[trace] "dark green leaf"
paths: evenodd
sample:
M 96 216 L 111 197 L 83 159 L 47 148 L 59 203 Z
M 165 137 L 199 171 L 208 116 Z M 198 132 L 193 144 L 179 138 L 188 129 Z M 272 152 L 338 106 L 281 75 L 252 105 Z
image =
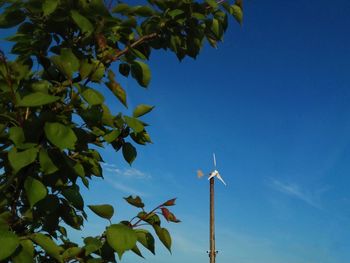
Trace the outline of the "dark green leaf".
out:
M 31 94 L 25 96 L 21 99 L 18 102 L 17 106 L 22 107 L 36 107 L 52 103 L 60 99 L 59 97 L 47 94 L 40 92 L 36 92 L 32 93 L 29 93 Z
M 0 230 L 0 248 L 1 246 L 0 253 L 0 259 L 1 261 L 13 254 L 19 244 L 19 239 L 15 233 L 8 231 Z
M 130 250 L 136 245 L 137 239 L 136 233 L 132 229 L 127 226 L 123 224 L 114 224 L 106 228 L 106 235 L 108 244 L 116 251 L 120 259 L 125 251 Z
M 134 160 L 136 159 L 137 153 L 136 148 L 130 143 L 124 143 L 122 147 L 122 152 L 125 160 L 131 165 Z
M 34 177 L 27 177 L 27 178 L 24 183 L 24 187 L 30 206 L 32 207 L 39 201 L 45 198 L 47 194 L 47 190 L 44 184 L 38 180 L 33 178 Z
M 45 134 L 48 140 L 53 144 L 62 150 L 67 148 L 68 149 L 74 149 L 77 138 L 75 134 L 71 128 L 60 123 L 54 123 L 46 122 L 44 128 Z
M 129 75 L 130 71 L 130 66 L 128 64 L 124 63 L 123 63 L 119 65 L 119 71 L 123 76 L 127 77 Z
M 80 210 L 83 210 L 84 205 L 84 201 L 79 191 L 79 187 L 76 185 L 63 189 L 62 191 L 62 195 L 76 208 Z
M 1 14 L 0 15 L 0 28 L 8 28 L 13 27 L 19 24 L 25 20 L 25 15 L 23 11 L 19 9 L 10 9 L 12 10 L 7 10 Z
M 144 105 L 146 104 L 141 104 L 139 105 L 135 108 L 133 113 L 133 117 L 139 117 L 144 115 L 153 110 L 154 106 Z
M 15 127 L 11 127 L 9 131 L 9 137 L 12 142 L 17 146 L 22 145 L 20 144 L 24 143 L 25 139 L 24 133 L 22 128 L 21 127 L 13 126 Z
M 114 209 L 111 205 L 105 204 L 101 204 L 103 205 L 88 205 L 88 206 L 94 213 L 103 218 L 110 220 L 112 217 L 114 213 Z

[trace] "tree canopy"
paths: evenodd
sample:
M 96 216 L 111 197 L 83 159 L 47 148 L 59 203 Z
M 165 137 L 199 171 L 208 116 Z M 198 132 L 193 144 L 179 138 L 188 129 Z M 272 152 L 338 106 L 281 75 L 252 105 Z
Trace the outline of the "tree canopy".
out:
M 108 222 L 104 232 L 94 237 L 87 237 L 78 244 L 69 239 L 69 227 L 80 230 L 87 218 L 84 199 L 80 192 L 81 187 L 89 187 L 90 180 L 103 176 L 101 165 L 103 159 L 97 149 L 110 146 L 121 152 L 127 163 L 132 164 L 137 154 L 135 144 L 145 145 L 151 142 L 146 123 L 140 118 L 152 110 L 153 106 L 142 104 L 133 109 L 132 117 L 122 113 L 112 114 L 99 89 L 107 89 L 124 107 L 128 107 L 126 92 L 117 80 L 122 76 L 134 78 L 141 87 L 148 88 L 151 78 L 151 72 L 147 63 L 153 50 L 162 49 L 175 53 L 179 61 L 188 56 L 195 59 L 206 41 L 214 47 L 221 41 L 228 26 L 228 19 L 231 14 L 238 22 L 242 22 L 242 1 L 147 0 L 143 5 L 132 6 L 127 3 L 97 0 L 9 0 L 0 2 L 0 29 L 12 28 L 17 32 L 6 39 L 13 43 L 10 53 L 0 52 L 0 262 L 116 262 L 115 252 L 121 260 L 123 252 L 130 251 L 142 257 L 140 245 L 155 254 L 155 235 L 167 249 L 171 251 L 171 237 L 167 229 L 163 227 L 160 215 L 167 221 L 180 222 L 168 208 L 175 204 L 175 199 L 171 199 L 148 211 L 140 197 L 127 196 L 124 200 L 141 211 L 134 218 L 116 223 L 110 221 L 115 211 L 109 204 L 91 204 L 86 206 L 93 212 Z

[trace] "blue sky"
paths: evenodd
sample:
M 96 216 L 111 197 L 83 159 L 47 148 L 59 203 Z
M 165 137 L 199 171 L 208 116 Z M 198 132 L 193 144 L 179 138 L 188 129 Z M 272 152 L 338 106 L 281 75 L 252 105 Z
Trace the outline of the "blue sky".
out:
M 124 162 L 120 154 L 110 149 L 103 150 L 105 180 L 93 182 L 87 194 L 88 204 L 111 203 L 116 207 L 114 222 L 132 217 L 137 211 L 125 204 L 121 197 L 131 194 L 139 194 L 150 208 L 172 197 L 179 197 L 173 210 L 183 223 L 168 225 L 173 237 L 173 252 L 171 256 L 158 241 L 156 248 L 156 257 L 144 250 L 145 260 L 127 254 L 122 258 L 124 263 L 159 262 L 205 262 L 208 258 L 208 181 L 196 178 L 196 170 L 200 168 L 208 173 L 212 168 L 212 153 L 216 152 L 218 169 L 229 186 L 216 185 L 216 246 L 219 251 L 217 263 L 350 263 L 350 251 L 348 245 L 350 234 L 350 103 L 350 38 L 349 1 L 300 1 L 263 1 L 245 0 L 245 22 L 241 28 L 232 21 L 224 41 L 217 50 L 206 47 L 196 60 L 186 59 L 180 64 L 174 56 L 161 51 L 153 53 L 150 64 L 152 69 L 152 81 L 148 90 L 141 89 L 132 79 L 124 81 L 131 109 L 141 103 L 156 105 L 155 110 L 144 119 L 151 124 L 149 130 L 154 144 L 138 148 L 138 157 L 131 168 Z M 91 214 L 84 235 L 102 233 L 105 222 Z M 123 107 L 107 94 L 107 98 L 114 111 L 121 111 Z

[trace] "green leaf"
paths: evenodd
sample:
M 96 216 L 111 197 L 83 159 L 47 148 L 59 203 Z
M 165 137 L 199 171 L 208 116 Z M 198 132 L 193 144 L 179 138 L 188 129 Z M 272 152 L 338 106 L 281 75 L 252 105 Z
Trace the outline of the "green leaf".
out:
M 133 117 L 139 117 L 144 115 L 148 113 L 153 110 L 154 106 L 144 105 L 146 104 L 141 104 L 139 105 L 135 108 L 133 113 Z
M 76 208 L 80 210 L 83 210 L 84 206 L 84 201 L 79 191 L 79 187 L 77 185 L 73 185 L 72 187 L 66 188 L 62 190 L 62 195 Z
M 110 143 L 116 140 L 120 134 L 120 131 L 118 130 L 114 130 L 110 132 L 104 136 L 104 140 L 109 143 Z
M 103 103 L 105 99 L 103 95 L 97 91 L 93 89 L 89 88 L 86 88 L 82 93 L 83 98 L 91 105 L 99 105 Z
M 136 148 L 130 143 L 124 143 L 122 147 L 122 151 L 124 159 L 131 165 L 134 160 L 136 159 L 137 153 Z
M 110 81 L 106 83 L 107 86 L 110 90 L 118 99 L 126 108 L 128 107 L 127 104 L 127 96 L 125 90 L 121 87 L 119 83 L 115 81 L 114 77 L 115 77 L 114 73 L 111 71 L 109 71 L 108 76 Z
M 78 70 L 79 70 L 80 64 L 79 60 L 78 59 L 74 54 L 71 49 L 66 48 L 62 48 L 59 56 L 55 56 L 51 57 L 52 62 L 53 62 L 60 71 L 69 79 L 71 79 L 74 72 Z
M 206 1 L 209 5 L 210 7 L 214 8 L 214 9 L 218 7 L 218 4 L 216 0 L 206 0 Z
M 130 117 L 126 116 L 124 116 L 125 121 L 129 127 L 135 131 L 137 133 L 142 132 L 144 130 L 144 126 L 142 122 L 135 118 Z
M 137 255 L 143 258 L 144 258 L 141 252 L 137 246 L 136 244 L 131 250 Z
M 141 198 L 138 196 L 135 197 L 135 198 L 130 195 L 129 197 L 124 198 L 128 203 L 134 206 L 139 208 L 143 208 L 144 207 L 144 203 L 143 203 Z
M 20 144 L 24 143 L 25 139 L 24 133 L 22 128 L 20 127 L 14 126 L 16 127 L 11 127 L 9 131 L 9 137 L 12 142 L 17 146 L 22 145 Z
M 149 85 L 151 78 L 151 72 L 148 66 L 148 65 L 143 62 L 139 61 L 134 61 L 131 65 L 131 70 L 132 76 L 136 79 L 140 86 L 145 87 L 146 87 Z
M 21 249 L 16 255 L 12 257 L 13 263 L 33 263 L 34 261 L 34 247 L 32 241 L 28 239 L 25 239 L 20 241 Z
M 89 208 L 97 215 L 103 218 L 110 220 L 112 217 L 114 213 L 114 209 L 113 206 L 107 204 L 103 204 L 101 205 L 88 205 Z
M 88 37 L 92 32 L 93 32 L 94 28 L 92 24 L 87 18 L 82 15 L 77 11 L 75 10 L 71 10 L 71 16 L 74 21 L 84 34 L 85 32 Z
M 45 174 L 51 174 L 57 171 L 58 171 L 58 169 L 54 163 L 52 161 L 50 157 L 45 149 L 41 149 L 39 153 L 39 159 L 41 171 Z
M 171 18 L 175 18 L 176 16 L 184 14 L 184 11 L 180 9 L 175 9 L 173 10 L 172 10 L 167 13 Z
M 155 254 L 155 241 L 153 236 L 147 230 L 141 229 L 135 229 L 135 230 L 137 237 L 138 242 L 139 242 L 147 249 L 152 253 Z
M 24 21 L 26 17 L 24 12 L 22 10 L 18 8 L 19 9 L 15 9 L 7 10 L 1 14 L 0 15 L 0 28 L 8 28 L 13 27 L 19 24 Z
M 151 7 L 147 6 L 137 6 L 132 9 L 132 11 L 137 15 L 145 17 L 152 16 L 154 14 L 154 10 Z
M 85 256 L 87 256 L 94 252 L 98 250 L 103 246 L 102 242 L 98 239 L 93 237 L 88 237 L 84 239 L 85 246 L 84 247 L 85 252 Z
M 67 148 L 68 149 L 74 149 L 77 138 L 75 134 L 71 128 L 62 124 L 57 122 L 53 123 L 47 122 L 44 127 L 45 134 L 48 140 L 53 144 L 62 150 Z
M 127 226 L 123 224 L 114 224 L 106 228 L 106 235 L 108 244 L 116 251 L 120 259 L 125 251 L 130 250 L 136 245 L 137 239 L 136 233 L 130 228 Z
M 59 262 L 63 262 L 62 258 L 60 254 L 60 253 L 63 249 L 56 244 L 50 237 L 45 235 L 41 233 L 35 233 L 30 236 L 30 237 L 33 241 L 34 242 L 38 245 L 49 255 L 54 258 Z
M 171 252 L 171 246 L 172 242 L 171 237 L 167 229 L 165 228 L 163 228 L 158 225 L 153 225 L 153 226 L 158 237 L 165 247 Z
M 80 63 L 80 67 L 79 72 L 82 79 L 89 77 L 89 79 L 93 82 L 100 82 L 100 81 L 104 75 L 105 71 L 105 67 L 102 62 L 101 62 L 97 60 L 86 60 L 88 59 L 84 60 Z
M 55 96 L 47 94 L 40 92 L 35 92 L 34 93 L 30 93 L 30 94 L 25 96 L 21 99 L 18 101 L 17 106 L 22 107 L 36 107 L 52 103 L 60 99 L 60 97 Z
M 0 231 L 0 248 L 1 246 L 0 253 L 0 260 L 3 260 L 13 254 L 19 244 L 19 239 L 15 233 L 8 231 L 1 230 L 3 231 Z
M 71 247 L 64 251 L 64 254 L 63 252 L 62 257 L 64 261 L 68 261 L 69 259 L 73 259 L 75 258 L 81 253 L 82 249 L 83 248 L 77 247 Z
M 243 12 L 241 6 L 237 4 L 235 4 L 230 7 L 230 14 L 236 19 L 239 24 L 242 24 L 243 20 Z
M 34 177 L 27 177 L 27 178 L 24 183 L 24 188 L 31 208 L 39 201 L 45 198 L 47 194 L 47 190 L 44 184 L 38 180 L 33 178 Z
M 223 32 L 222 27 L 219 20 L 218 20 L 214 18 L 212 21 L 211 29 L 213 33 L 217 39 L 221 39 L 222 37 Z
M 48 16 L 49 15 L 55 11 L 58 5 L 59 0 L 45 0 L 42 5 L 43 12 L 44 16 Z
M 46 80 L 40 80 L 42 81 L 37 81 L 32 83 L 31 85 L 31 89 L 35 92 L 47 93 L 45 94 L 47 94 L 50 87 L 51 87 L 51 83 Z
M 129 65 L 125 63 L 121 63 L 119 66 L 119 71 L 123 76 L 127 77 L 129 75 L 130 71 L 130 67 Z
M 124 13 L 130 10 L 130 7 L 126 4 L 122 3 L 118 3 L 112 10 L 113 13 Z
M 14 170 L 15 174 L 16 173 L 21 169 L 26 166 L 32 163 L 36 160 L 38 150 L 35 148 L 30 148 L 30 149 L 19 152 L 17 150 L 14 146 L 9 152 L 8 155 L 8 157 L 10 164 Z

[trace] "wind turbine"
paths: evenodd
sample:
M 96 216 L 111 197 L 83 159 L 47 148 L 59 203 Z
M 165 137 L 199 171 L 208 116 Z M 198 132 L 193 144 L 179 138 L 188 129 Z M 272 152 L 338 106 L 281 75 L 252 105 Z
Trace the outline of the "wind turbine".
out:
M 213 153 L 214 170 L 210 173 L 208 179 L 210 183 L 210 225 L 209 230 L 210 234 L 209 238 L 210 242 L 210 250 L 208 251 L 210 262 L 211 263 L 215 263 L 216 254 L 218 253 L 215 249 L 215 223 L 214 202 L 214 187 L 215 177 L 218 179 L 226 186 L 225 182 L 220 175 L 216 168 L 216 160 L 215 153 Z M 204 175 L 202 171 L 198 169 L 197 174 L 199 178 L 203 176 Z

